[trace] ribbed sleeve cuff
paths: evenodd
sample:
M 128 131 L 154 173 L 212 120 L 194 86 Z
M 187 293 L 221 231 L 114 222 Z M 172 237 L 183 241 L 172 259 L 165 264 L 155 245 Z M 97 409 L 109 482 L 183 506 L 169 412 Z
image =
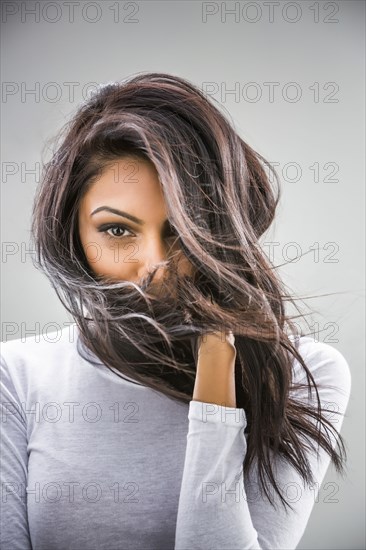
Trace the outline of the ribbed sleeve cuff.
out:
M 189 404 L 188 420 L 198 420 L 204 423 L 211 423 L 224 424 L 228 426 L 233 426 L 243 428 L 245 428 L 247 424 L 246 414 L 244 409 L 217 405 L 212 403 L 207 403 L 199 401 L 191 400 Z

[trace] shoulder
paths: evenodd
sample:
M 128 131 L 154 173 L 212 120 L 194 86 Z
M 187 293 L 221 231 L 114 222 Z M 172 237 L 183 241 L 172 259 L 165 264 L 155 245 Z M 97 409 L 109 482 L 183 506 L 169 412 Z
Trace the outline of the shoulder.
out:
M 1 342 L 1 355 L 5 358 L 21 361 L 20 360 L 26 361 L 32 358 L 36 355 L 48 356 L 53 354 L 57 354 L 62 350 L 71 349 L 76 340 L 78 332 L 75 323 L 65 323 L 63 327 L 58 324 L 52 324 L 53 330 L 47 330 L 47 326 L 41 333 L 25 336 L 4 342 Z
M 324 400 L 338 403 L 338 408 L 344 412 L 348 404 L 350 396 L 352 384 L 352 380 L 350 367 L 344 355 L 336 348 L 328 343 L 317 341 L 309 336 L 303 336 L 298 339 L 297 349 L 313 377 L 318 389 L 321 400 Z M 306 383 L 307 379 L 305 370 L 299 362 L 295 359 L 293 369 L 293 375 L 295 382 Z M 296 393 L 301 393 L 297 389 Z
M 50 326 L 50 332 L 43 331 L 41 334 L 32 335 L 7 341 L 8 342 L 1 342 L 0 357 L 1 381 L 3 385 L 12 384 L 18 389 L 20 393 L 27 393 L 27 389 L 36 381 L 39 386 L 43 381 L 55 379 L 55 374 L 60 372 L 62 364 L 69 362 L 74 357 L 77 352 L 77 332 L 75 323 L 69 323 L 64 326 L 52 331 Z
M 312 372 L 319 379 L 323 379 L 332 380 L 336 383 L 341 384 L 346 388 L 351 388 L 351 372 L 348 362 L 343 354 L 336 348 L 328 343 L 317 341 L 308 336 L 302 336 L 299 340 L 299 352 Z

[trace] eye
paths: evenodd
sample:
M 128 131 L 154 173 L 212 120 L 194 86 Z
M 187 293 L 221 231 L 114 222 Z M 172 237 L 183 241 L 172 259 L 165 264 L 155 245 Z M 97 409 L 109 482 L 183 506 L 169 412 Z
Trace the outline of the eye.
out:
M 117 223 L 113 224 L 105 224 L 101 226 L 98 228 L 98 232 L 100 232 L 104 234 L 107 238 L 112 239 L 119 239 L 127 236 L 125 234 L 126 231 L 131 233 L 132 234 L 129 229 L 125 226 L 121 224 L 115 224 Z M 114 233 L 110 234 L 109 231 L 115 232 L 117 233 Z

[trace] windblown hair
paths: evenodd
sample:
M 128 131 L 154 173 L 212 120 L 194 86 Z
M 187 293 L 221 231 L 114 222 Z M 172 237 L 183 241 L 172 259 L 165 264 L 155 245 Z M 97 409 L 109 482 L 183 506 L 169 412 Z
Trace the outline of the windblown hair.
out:
M 245 473 L 256 458 L 261 485 L 273 505 L 265 477 L 269 478 L 285 507 L 289 506 L 276 483 L 268 449 L 285 457 L 309 485 L 315 482 L 305 451 L 307 444 L 315 451 L 318 444 L 329 454 L 338 472 L 343 475 L 342 459 L 346 457 L 346 446 L 322 410 L 316 382 L 298 350 L 299 333 L 297 324 L 285 308 L 287 302 L 296 306 L 295 300 L 283 284 L 258 242 L 272 223 L 280 196 L 278 176 L 270 164 L 240 138 L 232 123 L 204 93 L 183 78 L 163 73 L 140 73 L 123 81 L 102 85 L 77 110 L 61 131 L 51 160 L 44 164 L 42 178 L 34 200 L 31 234 L 36 252 L 35 266 L 46 274 L 62 303 L 71 314 L 79 330 L 78 353 L 89 350 L 94 358 L 117 374 L 181 402 L 190 403 L 195 381 L 198 337 L 208 331 L 233 330 L 237 352 L 235 363 L 236 407 L 244 409 L 246 414 L 247 451 L 243 465 Z M 194 277 L 180 276 L 174 257 L 168 261 L 170 276 L 177 290 L 176 296 L 159 301 L 147 293 L 156 271 L 152 271 L 140 285 L 127 281 L 118 281 L 95 275 L 88 262 L 80 240 L 78 224 L 78 210 L 82 197 L 104 170 L 125 157 L 143 159 L 155 165 L 163 191 L 169 218 L 182 252 L 196 269 Z M 297 388 L 307 389 L 309 397 L 315 390 L 317 405 L 297 401 L 290 393 Z M 294 384 L 291 371 L 295 359 L 306 372 L 306 384 Z M 340 449 L 337 453 L 328 434 L 333 431 Z

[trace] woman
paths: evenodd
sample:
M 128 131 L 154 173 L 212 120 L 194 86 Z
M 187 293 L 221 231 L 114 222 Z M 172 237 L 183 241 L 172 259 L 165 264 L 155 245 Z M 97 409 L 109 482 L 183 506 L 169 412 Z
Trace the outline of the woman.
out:
M 285 301 L 294 302 L 259 246 L 259 239 L 272 223 L 280 196 L 272 188 L 265 170 L 271 166 L 241 139 L 223 113 L 194 86 L 180 77 L 159 73 L 141 73 L 121 82 L 103 86 L 79 108 L 66 127 L 50 161 L 46 164 L 34 204 L 32 234 L 37 252 L 36 266 L 44 272 L 75 322 L 51 339 L 28 338 L 5 343 L 2 351 L 3 475 L 2 548 L 66 549 L 192 549 L 297 548 L 330 462 L 343 474 L 346 451 L 340 432 L 351 389 L 350 369 L 344 357 L 334 348 L 300 332 L 285 310 Z

